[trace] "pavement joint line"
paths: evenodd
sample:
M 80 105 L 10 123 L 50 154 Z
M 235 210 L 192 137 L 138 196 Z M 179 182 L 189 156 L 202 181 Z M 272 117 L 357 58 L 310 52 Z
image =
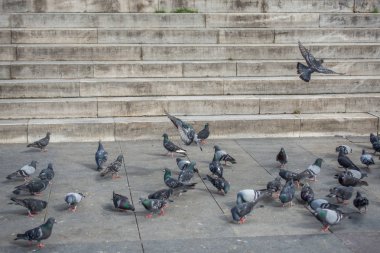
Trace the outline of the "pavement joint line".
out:
M 135 204 L 133 200 L 133 195 L 132 197 L 131 189 L 129 181 L 128 174 L 124 158 L 123 159 L 123 165 L 126 176 L 127 185 L 129 190 L 129 194 L 131 199 L 132 205 L 135 206 Z M 135 218 L 136 224 L 137 229 L 141 246 L 142 250 L 142 253 L 144 253 L 145 252 L 143 243 L 140 229 L 137 217 L 136 212 L 133 212 Z M 119 141 L 117 141 L 119 148 L 121 153 L 123 153 L 123 150 Z
M 48 196 L 48 201 L 47 199 L 48 205 L 48 207 L 49 207 L 50 199 L 53 186 L 53 184 L 50 184 L 50 190 Z M 48 209 L 50 208 L 47 208 L 46 209 L 43 222 L 47 221 L 46 220 L 47 215 L 48 213 Z

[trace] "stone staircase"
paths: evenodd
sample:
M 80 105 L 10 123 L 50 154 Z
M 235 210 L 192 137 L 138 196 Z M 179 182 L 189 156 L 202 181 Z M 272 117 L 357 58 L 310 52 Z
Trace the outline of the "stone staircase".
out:
M 0 0 L 0 143 L 19 142 L 24 143 L 44 136 L 47 131 L 52 132 L 52 142 L 113 140 L 160 139 L 163 131 L 175 136 L 176 132 L 164 114 L 164 109 L 194 124 L 195 129 L 201 129 L 205 122 L 209 122 L 213 138 L 226 138 L 278 136 L 366 135 L 370 132 L 378 132 L 380 111 L 380 14 L 370 13 L 380 7 L 379 1 L 351 0 L 250 0 L 102 0 Z M 303 61 L 297 45 L 298 40 L 302 41 L 316 57 L 325 59 L 325 66 L 347 75 L 313 75 L 310 83 L 302 82 L 296 73 L 296 61 Z M 172 13 L 171 11 L 181 7 L 197 9 L 199 13 Z

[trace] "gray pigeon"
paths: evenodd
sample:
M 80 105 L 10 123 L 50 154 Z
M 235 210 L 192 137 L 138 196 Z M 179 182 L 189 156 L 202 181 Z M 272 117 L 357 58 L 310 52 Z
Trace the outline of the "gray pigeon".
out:
M 182 170 L 183 170 L 188 167 L 191 162 L 188 159 L 184 158 L 176 158 L 176 162 L 179 169 Z
M 181 154 L 187 156 L 186 151 L 186 150 L 181 148 L 170 141 L 168 136 L 165 132 L 163 135 L 164 139 L 163 140 L 163 144 L 164 148 L 168 151 L 168 156 L 170 153 L 173 158 L 173 154 L 176 153 Z
M 352 153 L 352 148 L 350 146 L 346 145 L 341 145 L 337 147 L 336 148 L 336 152 L 340 152 L 342 150 L 344 154 L 347 154 Z
M 368 184 L 367 182 L 357 178 L 352 175 L 351 173 L 347 172 L 341 172 L 338 177 L 338 181 L 341 185 L 346 186 L 354 186 L 352 187 L 359 186 L 368 186 Z
M 360 167 L 359 169 L 351 160 L 348 156 L 346 156 L 343 150 L 340 150 L 339 153 L 338 158 L 337 160 L 340 165 L 344 168 L 348 168 L 355 169 L 359 171 L 360 171 Z
M 203 129 L 199 132 L 198 131 L 197 137 L 199 141 L 200 139 L 201 144 L 205 144 L 206 143 L 206 139 L 208 138 L 210 133 L 209 129 L 209 125 L 210 124 L 206 123 Z
M 376 154 L 376 152 L 380 152 L 380 142 L 374 142 L 372 145 L 372 146 L 374 150 L 374 154 Z
M 332 188 L 329 190 L 330 192 L 331 193 L 326 196 L 329 197 L 336 197 L 338 203 L 342 203 L 347 204 L 347 201 L 352 197 L 354 189 L 352 186 L 347 187 L 345 186 L 338 186 L 333 188 Z
M 18 239 L 28 240 L 29 242 L 36 241 L 38 242 L 37 247 L 40 248 L 46 247 L 45 246 L 41 241 L 49 238 L 52 232 L 53 227 L 54 223 L 56 223 L 55 219 L 51 217 L 43 224 L 35 228 L 31 229 L 27 231 L 23 234 L 17 234 L 15 239 L 13 240 L 20 240 Z
M 280 193 L 279 200 L 284 204 L 282 205 L 284 208 L 285 204 L 290 203 L 290 206 L 292 206 L 292 201 L 295 195 L 295 186 L 293 182 L 293 179 L 288 180 L 282 189 Z
M 113 201 L 114 207 L 120 210 L 125 211 L 129 211 L 127 210 L 134 211 L 135 211 L 135 207 L 133 205 L 129 200 L 128 197 L 122 195 L 117 193 L 113 192 Z
M 77 206 L 85 196 L 83 193 L 79 193 L 71 192 L 65 196 L 65 201 L 69 206 L 69 210 L 73 212 L 75 212 L 77 208 Z
M 170 202 L 172 202 L 174 201 L 170 199 L 170 195 L 171 197 L 173 194 L 173 189 L 169 188 L 170 189 L 162 189 L 148 195 L 148 199 L 155 199 L 166 200 Z
M 246 190 L 242 190 L 237 193 L 237 198 L 236 203 L 237 205 L 240 204 L 248 202 L 254 202 L 264 197 L 265 196 L 271 196 L 269 195 L 273 192 L 271 190 L 265 189 L 258 190 L 250 189 L 244 189 Z
M 324 74 L 338 74 L 343 75 L 342 73 L 338 73 L 323 66 L 323 59 L 317 60 L 315 58 L 310 52 L 310 51 L 303 46 L 300 41 L 298 43 L 301 54 L 305 60 L 307 64 L 307 66 L 299 62 L 297 64 L 297 74 L 300 74 L 300 79 L 306 82 L 309 82 L 311 78 L 311 74 L 315 72 L 321 73 Z
M 246 202 L 239 204 L 238 204 L 231 209 L 231 212 L 233 220 L 238 222 L 239 224 L 243 224 L 246 220 L 246 216 L 252 211 L 254 207 L 259 201 L 259 199 L 255 200 L 257 201 L 247 202 Z
M 45 179 L 45 180 L 38 179 L 34 179 L 30 181 L 21 185 L 15 187 L 15 190 L 12 192 L 17 195 L 21 193 L 21 191 L 25 191 L 28 192 L 33 195 L 40 195 L 42 191 L 46 189 L 49 184 L 49 180 Z
M 316 211 L 319 208 L 327 209 L 336 210 L 341 207 L 338 205 L 332 204 L 327 201 L 328 200 L 322 199 L 311 199 L 308 203 L 309 207 L 313 209 L 312 210 Z
M 227 161 L 233 164 L 236 164 L 236 160 L 230 155 L 225 151 L 221 149 L 218 145 L 215 145 L 214 148 L 214 155 L 213 160 L 218 161 L 224 161 L 226 166 Z
M 308 203 L 314 199 L 314 192 L 310 186 L 306 183 L 307 184 L 304 184 L 301 190 L 300 196 L 302 200 Z
M 27 147 L 32 147 L 40 149 L 42 151 L 47 151 L 47 149 L 46 148 L 49 143 L 50 139 L 51 132 L 47 132 L 46 136 L 43 138 L 39 140 L 27 145 Z
M 183 121 L 182 120 L 171 115 L 165 110 L 164 111 L 165 113 L 177 129 L 178 129 L 181 140 L 183 141 L 185 145 L 189 145 L 193 142 L 195 135 L 195 131 L 193 127 L 190 124 Z
M 368 154 L 363 148 L 362 152 L 362 156 L 361 154 L 360 159 L 361 163 L 367 166 L 367 170 L 368 169 L 370 165 L 374 165 L 375 163 L 373 159 L 372 155 Z
M 122 154 L 120 154 L 115 161 L 108 165 L 100 174 L 101 177 L 105 177 L 106 175 L 111 174 L 112 175 L 112 179 L 120 178 L 120 176 L 118 174 L 121 168 L 124 158 Z
M 369 206 L 369 201 L 366 197 L 362 196 L 362 194 L 358 191 L 357 190 L 357 194 L 354 200 L 353 201 L 353 205 L 358 209 L 361 214 L 364 207 L 364 213 L 366 212 L 367 208 L 368 204 Z
M 197 168 L 195 168 L 196 163 L 195 162 L 191 162 L 188 166 L 179 173 L 178 180 L 183 183 L 187 183 L 188 182 L 193 178 L 194 174 L 194 173 L 199 172 Z
M 312 178 L 311 180 L 315 181 L 317 180 L 316 177 L 320 172 L 323 159 L 319 158 L 317 158 L 314 163 L 307 168 L 307 172 L 310 174 L 309 179 Z
M 36 170 L 37 161 L 34 161 L 34 160 L 29 164 L 25 165 L 20 169 L 15 172 L 14 172 L 10 174 L 6 177 L 9 180 L 15 178 L 17 178 L 22 177 L 26 182 L 29 178 Z
M 98 171 L 103 170 L 103 164 L 107 161 L 108 157 L 108 152 L 104 149 L 103 145 L 99 139 L 98 148 L 95 154 L 95 160 L 97 165 L 97 169 Z
M 140 202 L 144 207 L 144 208 L 150 212 L 147 216 L 146 214 L 146 218 L 152 218 L 153 213 L 157 213 L 159 212 L 158 216 L 160 216 L 164 215 L 164 208 L 168 207 L 167 206 L 167 202 L 165 200 L 155 199 L 149 199 L 140 197 Z
M 267 185 L 267 189 L 270 190 L 272 195 L 274 194 L 272 193 L 277 193 L 278 196 L 279 194 L 279 193 L 282 188 L 281 177 L 277 177 L 273 180 L 268 182 Z
M 219 161 L 213 160 L 209 165 L 209 169 L 212 174 L 217 176 L 218 177 L 223 177 L 223 172 L 224 168 L 223 167 Z
M 280 167 L 283 168 L 286 164 L 288 161 L 288 157 L 286 153 L 284 148 L 282 146 L 279 152 L 276 157 L 276 162 L 277 160 L 280 164 Z
M 35 199 L 30 198 L 24 199 L 20 199 L 13 197 L 12 196 L 11 201 L 13 201 L 13 205 L 14 204 L 22 206 L 28 209 L 28 216 L 31 217 L 32 217 L 39 212 L 40 212 L 46 208 L 48 203 L 46 201 Z
M 49 163 L 47 168 L 46 168 L 42 170 L 41 171 L 38 177 L 39 178 L 42 180 L 47 180 L 51 181 L 54 178 L 55 174 L 54 172 L 52 163 Z
M 373 134 L 374 133 L 370 133 L 370 140 L 371 144 L 373 144 L 380 141 L 379 137 L 378 136 Z
M 217 178 L 207 175 L 205 176 L 207 177 L 203 179 L 211 182 L 214 187 L 218 189 L 218 192 L 222 193 L 223 195 L 227 194 L 230 189 L 230 183 L 226 180 L 224 178 L 216 177 Z
M 320 208 L 317 208 L 314 213 L 314 214 L 319 221 L 323 224 L 322 231 L 327 232 L 330 226 L 338 224 L 343 218 L 343 212 L 338 209 L 336 210 Z
M 171 177 L 171 170 L 166 168 L 165 170 L 164 168 L 164 181 L 167 186 L 172 189 L 176 189 L 185 190 L 189 188 L 193 188 L 197 183 L 193 183 L 181 182 L 178 180 Z

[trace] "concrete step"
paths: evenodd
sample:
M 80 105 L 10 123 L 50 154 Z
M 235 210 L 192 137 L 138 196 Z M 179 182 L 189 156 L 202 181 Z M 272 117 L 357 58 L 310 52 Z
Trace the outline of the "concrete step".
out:
M 129 61 L 27 61 L 5 62 L 0 63 L 0 79 L 45 79 L 52 78 L 56 79 L 79 78 L 146 78 L 165 77 L 169 78 L 188 77 L 243 77 L 266 76 L 292 76 L 296 75 L 296 60 L 290 61 L 267 61 L 263 60 L 259 61 L 224 61 L 219 61 Z M 329 67 L 340 73 L 345 73 L 352 76 L 357 75 L 378 75 L 380 70 L 380 60 L 358 60 L 349 59 L 345 60 L 330 60 L 324 64 Z M 315 73 L 313 76 L 323 75 Z
M 290 1 L 272 0 L 259 0 L 255 1 L 249 0 L 234 0 L 230 1 L 210 0 L 163 0 L 157 1 L 135 0 L 106 0 L 102 1 L 92 0 L 51 0 L 47 1 L 33 0 L 22 1 L 6 0 L 0 0 L 0 5 L 2 1 L 3 12 L 154 12 L 160 10 L 170 12 L 178 8 L 185 7 L 195 9 L 201 12 L 294 12 L 352 12 L 355 6 L 354 0 L 348 0 L 344 1 L 336 0 L 294 0 Z M 355 9 L 360 10 L 360 5 Z
M 295 42 L 291 44 L 225 44 L 221 45 L 209 44 L 170 44 L 166 45 L 157 44 L 153 45 L 149 44 L 142 45 L 132 44 L 66 44 L 36 44 L 30 45 L 26 44 L 10 45 L 0 45 L 0 54 L 2 61 L 10 61 L 14 60 L 23 61 L 120 61 L 129 60 L 134 61 L 138 60 L 151 61 L 202 61 L 225 60 L 267 60 L 272 59 L 281 60 L 302 59 L 298 46 Z M 319 44 L 306 45 L 317 58 L 332 59 L 377 59 L 380 54 L 380 43 L 335 43 Z
M 259 13 L 210 13 L 206 14 L 196 13 L 191 14 L 161 13 L 38 13 L 6 14 L 2 15 L 0 21 L 0 27 L 7 28 L 317 28 L 321 27 L 328 28 L 341 28 L 348 27 L 357 28 L 361 27 L 376 28 L 380 27 L 380 15 L 375 13 L 368 13 L 364 14 L 356 13 L 317 13 L 267 13 L 263 14 Z
M 380 76 L 315 76 L 309 84 L 302 81 L 296 76 L 290 77 L 247 77 L 225 78 L 145 78 L 111 79 L 72 79 L 68 80 L 60 79 L 7 80 L 0 81 L 0 99 L 19 98 L 32 98 L 87 97 L 150 96 L 168 96 L 185 95 L 189 96 L 208 95 L 278 95 L 327 94 L 346 93 L 350 94 L 355 93 L 380 93 Z
M 0 43 L 5 44 L 61 44 L 65 43 L 72 44 L 156 44 L 186 44 L 190 43 L 199 44 L 242 44 L 285 43 L 296 43 L 299 39 L 306 43 L 321 43 L 325 42 L 334 43 L 367 43 L 380 42 L 380 28 L 308 28 L 296 29 L 250 28 L 196 28 L 181 29 L 171 28 L 141 29 L 98 28 L 45 28 L 41 29 L 35 28 L 15 28 L 13 29 L 0 29 Z
M 239 115 L 195 116 L 182 116 L 181 118 L 193 125 L 198 132 L 205 123 L 209 122 L 211 134 L 210 138 L 214 139 L 221 138 L 289 137 L 354 135 L 366 136 L 371 132 L 378 132 L 379 114 L 371 113 L 332 113 L 330 114 L 305 114 Z M 164 132 L 168 133 L 174 141 L 180 143 L 177 131 L 167 117 L 128 117 L 126 118 L 92 118 L 70 119 L 46 119 L 24 120 L 0 120 L 0 143 L 27 143 L 43 137 L 47 131 L 51 131 L 51 142 L 94 142 L 100 139 L 104 141 L 141 140 L 159 140 Z
M 366 94 L 344 94 L 322 95 L 276 95 L 269 96 L 241 95 L 219 96 L 175 96 L 145 97 L 83 98 L 33 99 L 4 99 L 0 100 L 0 119 L 66 118 L 99 117 L 124 117 L 157 116 L 164 115 L 165 109 L 175 114 L 182 115 L 223 115 L 240 114 L 244 115 L 263 114 L 277 114 L 284 113 L 288 114 L 299 113 L 333 113 L 356 112 L 375 112 L 380 110 L 380 93 L 368 93 Z

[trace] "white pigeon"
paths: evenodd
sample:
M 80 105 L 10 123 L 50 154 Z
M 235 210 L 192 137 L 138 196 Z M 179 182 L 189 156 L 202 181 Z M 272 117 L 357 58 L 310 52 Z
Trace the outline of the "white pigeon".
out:
M 34 161 L 34 160 L 29 164 L 25 165 L 20 169 L 15 172 L 12 173 L 7 176 L 6 178 L 10 180 L 11 179 L 15 178 L 20 177 L 24 178 L 25 182 L 36 170 L 36 167 L 37 161 Z

